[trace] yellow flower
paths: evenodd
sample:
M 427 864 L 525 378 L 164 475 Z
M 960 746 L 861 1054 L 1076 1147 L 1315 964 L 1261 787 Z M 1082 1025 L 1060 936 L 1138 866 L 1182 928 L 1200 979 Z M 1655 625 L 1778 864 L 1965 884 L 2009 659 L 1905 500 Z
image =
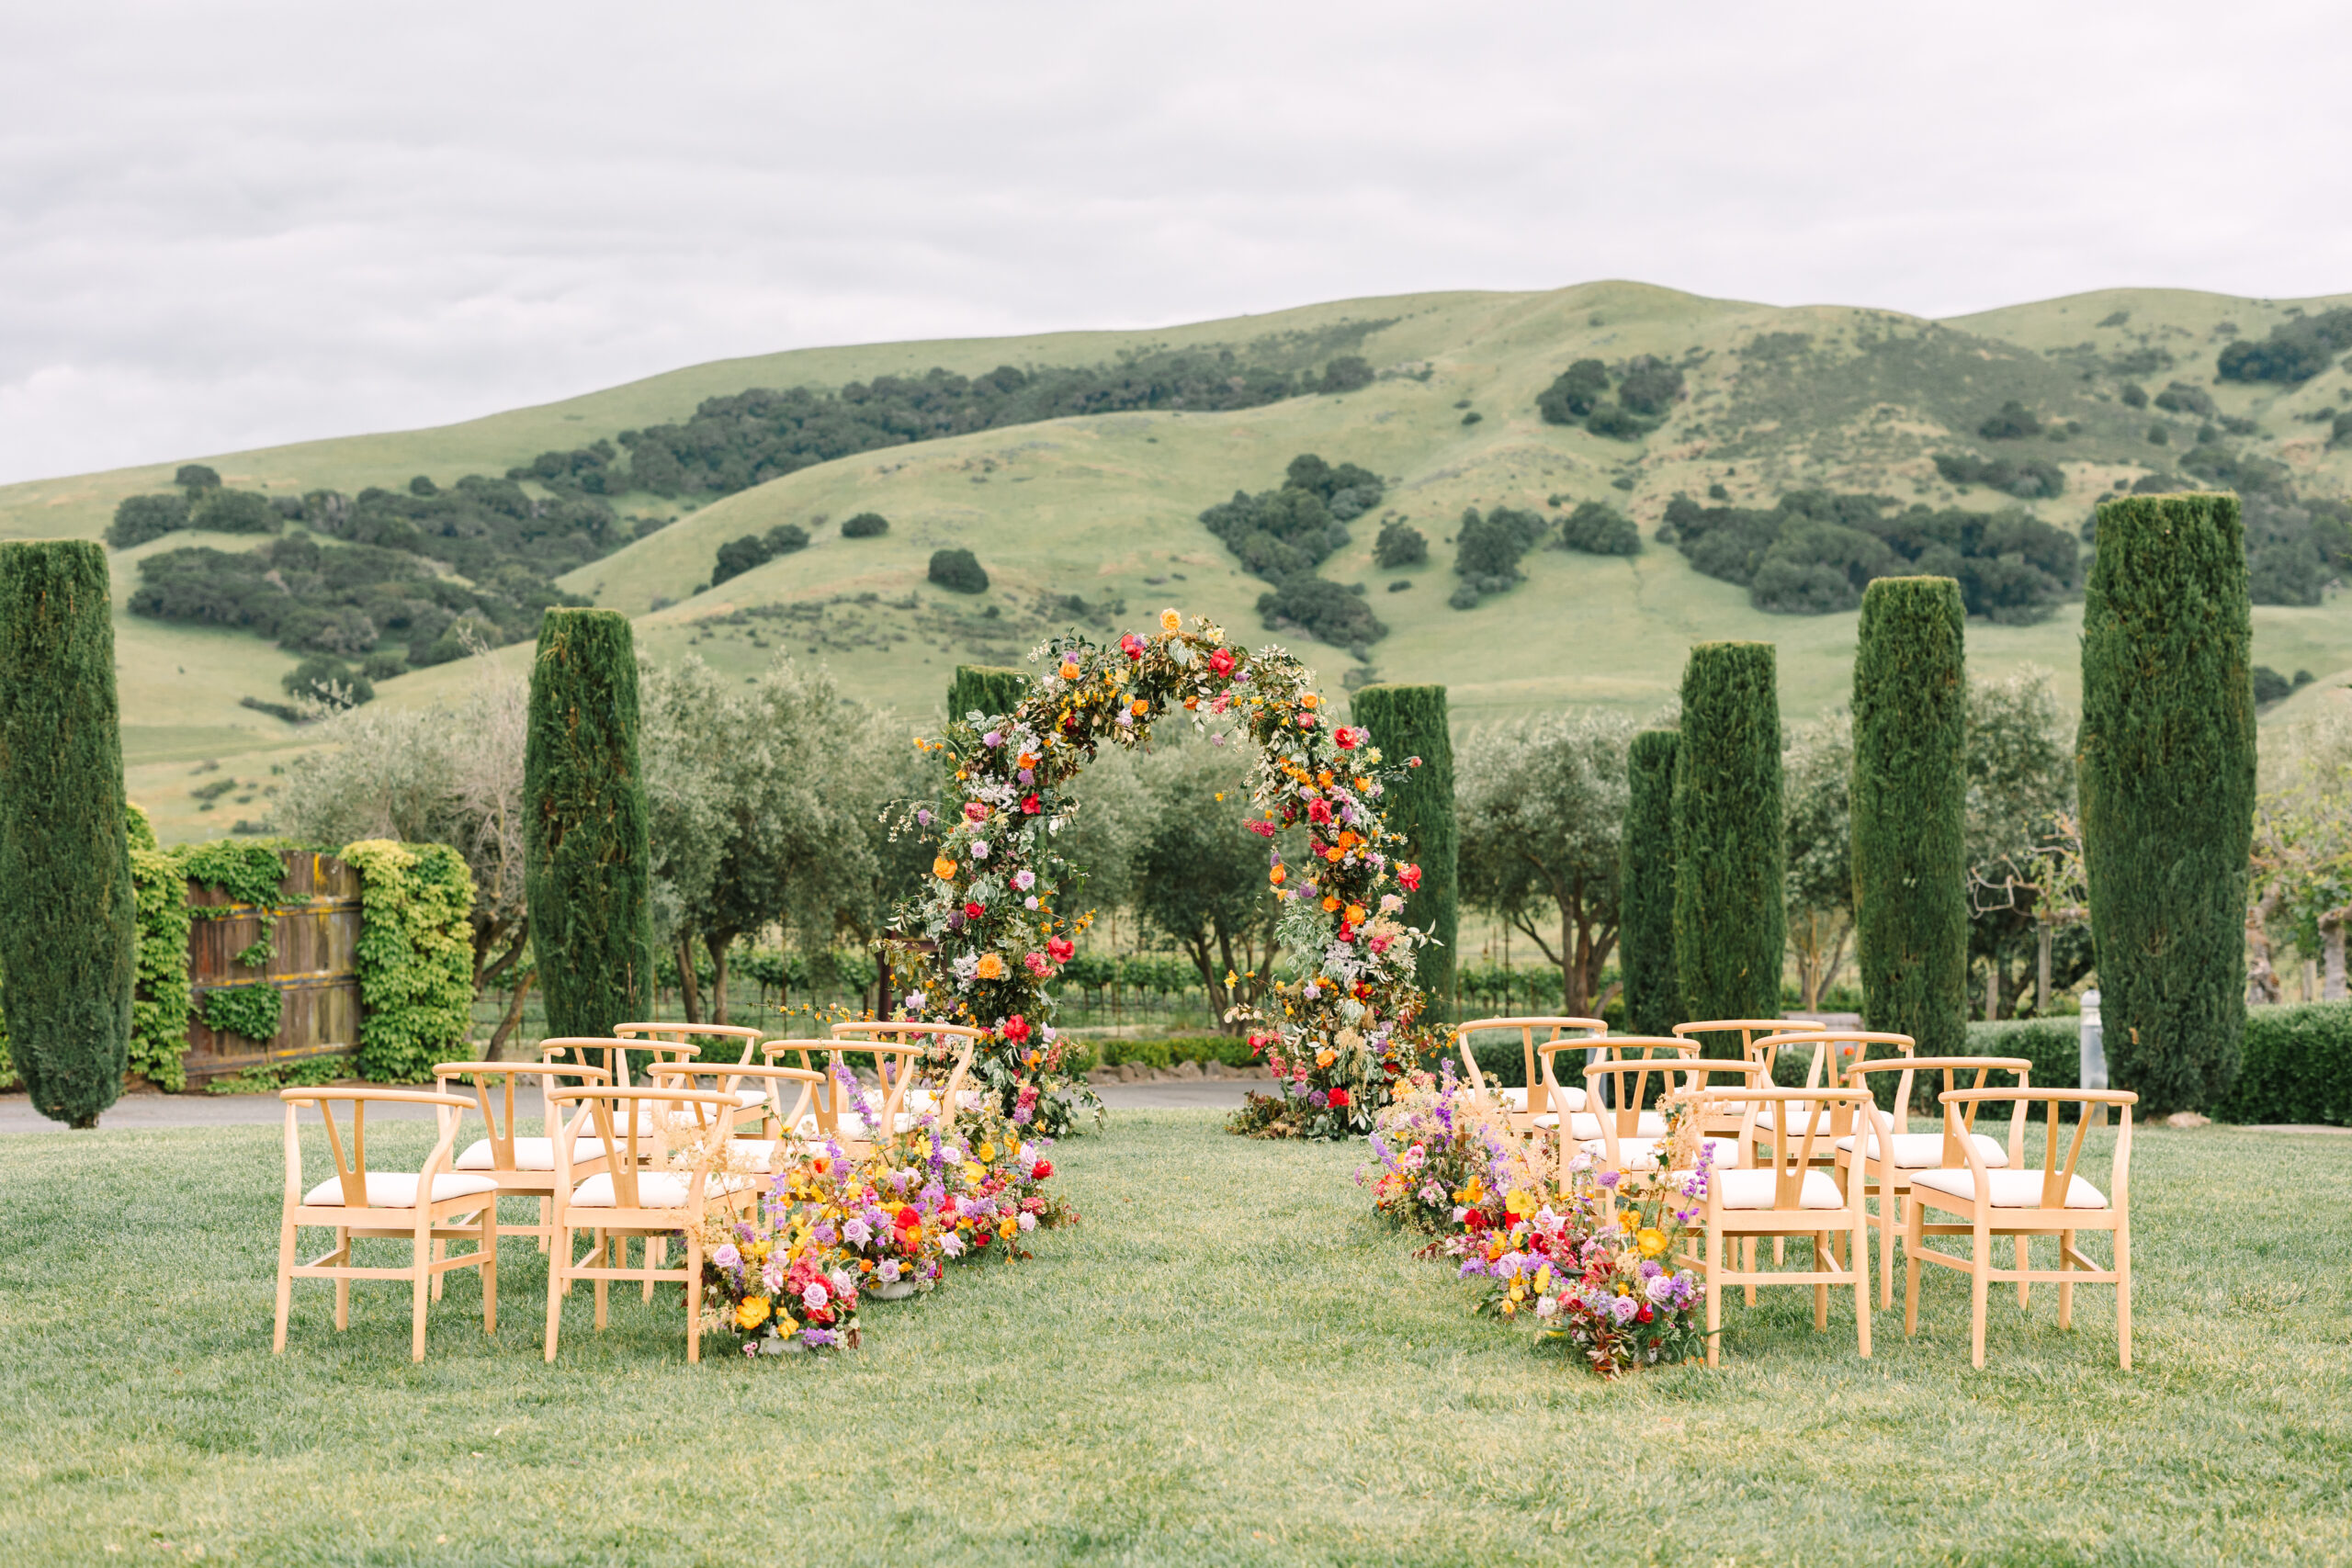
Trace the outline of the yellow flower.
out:
M 1007 1215 L 1000 1223 L 997 1230 L 1001 1237 L 1009 1238 L 1015 1235 L 1018 1227 L 1016 1218 Z
M 953 880 L 956 874 L 957 863 L 953 858 L 942 855 L 935 858 L 933 866 L 934 875 L 943 880 Z
M 1515 1217 L 1532 1213 L 1537 1205 L 1532 1194 L 1522 1190 L 1515 1190 L 1508 1195 L 1506 1201 L 1506 1213 Z
M 736 1313 L 737 1326 L 741 1331 L 749 1332 L 756 1328 L 768 1318 L 771 1309 L 770 1301 L 764 1297 L 747 1297 L 739 1303 Z
M 1481 1180 L 1475 1174 L 1464 1188 L 1456 1191 L 1454 1195 L 1456 1201 L 1468 1205 L 1476 1205 L 1482 1201 L 1485 1192 Z
M 1345 914 L 1346 922 L 1351 925 L 1362 925 L 1366 918 L 1366 912 L 1361 905 L 1350 904 L 1347 908 Z
M 1159 617 L 1159 623 L 1164 631 L 1173 633 L 1180 631 L 1182 626 L 1182 616 L 1180 612 L 1172 607 L 1162 611 Z
M 1286 878 L 1286 869 L 1279 864 L 1271 868 L 1269 874 L 1270 884 L 1278 886 L 1283 883 Z
M 979 1160 L 982 1164 L 991 1163 L 995 1160 L 997 1152 L 992 1142 L 982 1142 L 976 1151 Z
M 1535 1288 L 1539 1294 L 1548 1292 L 1551 1271 L 1550 1265 L 1547 1263 L 1540 1268 L 1535 1279 Z
M 982 1167 L 976 1163 L 967 1162 L 964 1167 L 964 1172 L 967 1181 L 976 1186 L 984 1180 L 986 1172 Z
M 981 955 L 976 971 L 978 977 L 986 980 L 994 980 L 1002 978 L 1005 973 L 1005 965 L 1001 954 L 990 953 Z
M 1315 1060 L 1318 1068 L 1329 1068 L 1336 1059 L 1336 1052 L 1327 1047 L 1317 1052 Z
M 1645 1227 L 1636 1232 L 1636 1239 L 1639 1252 L 1645 1258 L 1657 1258 L 1667 1250 L 1668 1239 L 1664 1233 L 1655 1228 Z
M 1326 895 L 1321 901 L 1321 908 L 1327 912 L 1337 912 L 1340 908 L 1340 901 L 1337 897 Z

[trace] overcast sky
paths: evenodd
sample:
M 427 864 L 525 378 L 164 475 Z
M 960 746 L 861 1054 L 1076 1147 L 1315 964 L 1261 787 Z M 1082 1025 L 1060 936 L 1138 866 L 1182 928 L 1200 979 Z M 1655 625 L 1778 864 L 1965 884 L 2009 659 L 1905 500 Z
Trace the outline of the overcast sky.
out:
M 1940 315 L 2114 284 L 2172 285 L 2276 297 L 2352 290 L 2352 97 L 2343 85 L 2352 10 L 2329 3 L 1815 5 L 1662 0 L 1535 4 L 119 4 L 81 0 L 0 13 L 0 481 L 311 437 L 435 423 L 566 395 L 707 358 L 826 343 L 1170 323 L 1351 296 L 1433 288 L 1541 288 L 1612 276 L 1777 303 L 1849 302 Z

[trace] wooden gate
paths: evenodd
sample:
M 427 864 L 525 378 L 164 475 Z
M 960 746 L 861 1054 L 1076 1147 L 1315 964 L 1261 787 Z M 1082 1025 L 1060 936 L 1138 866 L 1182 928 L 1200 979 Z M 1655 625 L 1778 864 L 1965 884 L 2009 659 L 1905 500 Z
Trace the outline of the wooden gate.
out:
M 190 931 L 189 973 L 195 1005 L 190 1018 L 186 1068 L 190 1083 L 243 1069 L 356 1051 L 361 1010 L 356 956 L 363 916 L 358 873 L 330 854 L 288 851 L 277 902 L 266 907 L 234 903 L 216 888 L 190 883 L 187 901 L 198 913 Z M 218 1033 L 203 1021 L 203 998 L 211 991 L 266 982 L 278 988 L 283 998 L 277 1035 L 261 1050 L 243 1036 Z M 259 970 L 240 964 L 236 956 L 267 935 L 273 956 Z M 209 918 L 203 911 L 226 908 L 227 915 Z M 262 914 L 275 917 L 266 932 Z

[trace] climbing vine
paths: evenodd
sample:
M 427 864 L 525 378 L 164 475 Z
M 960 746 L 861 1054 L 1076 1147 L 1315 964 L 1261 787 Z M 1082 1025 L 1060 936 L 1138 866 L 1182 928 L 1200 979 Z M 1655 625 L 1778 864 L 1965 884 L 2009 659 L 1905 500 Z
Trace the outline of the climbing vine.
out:
M 192 921 L 180 855 L 159 848 L 146 814 L 134 804 L 128 808 L 127 822 L 136 912 L 137 945 L 132 1022 L 127 1066 L 169 1091 L 186 1089 L 185 1057 L 192 1003 L 187 955 Z
M 474 890 L 469 870 L 458 852 L 441 844 L 407 845 L 379 839 L 345 845 L 340 856 L 361 874 L 363 919 L 357 953 L 362 1008 L 358 1065 L 362 1077 L 379 1082 L 420 1081 L 442 1060 L 471 1054 L 466 1043 L 473 996 L 469 919 Z
M 953 716 L 941 739 L 916 742 L 946 752 L 956 806 L 941 818 L 920 807 L 901 826 L 937 836 L 928 886 L 901 914 L 899 949 L 922 986 L 899 1003 L 904 1017 L 974 1023 L 988 1031 L 973 1071 L 1015 1116 L 1057 1133 L 1093 1095 L 1066 1068 L 1046 985 L 1071 959 L 1088 918 L 1066 909 L 1062 894 L 1074 871 L 1052 849 L 1077 807 L 1066 787 L 1103 745 L 1145 746 L 1155 720 L 1177 708 L 1215 745 L 1246 738 L 1258 751 L 1250 780 L 1255 831 L 1268 840 L 1268 890 L 1283 906 L 1277 931 L 1288 966 L 1261 1009 L 1235 1009 L 1227 1020 L 1250 1025 L 1252 1046 L 1274 1070 L 1278 1096 L 1251 1111 L 1250 1131 L 1332 1138 L 1364 1127 L 1429 1036 L 1413 957 L 1429 934 L 1401 923 L 1402 892 L 1419 886 L 1419 868 L 1393 858 L 1401 838 L 1386 829 L 1379 801 L 1397 775 L 1363 728 L 1331 725 L 1300 662 L 1283 649 L 1229 647 L 1221 627 L 1167 610 L 1154 637 L 1129 634 L 1109 649 L 1075 635 L 1051 640 L 1031 657 L 1046 668 L 1011 714 Z

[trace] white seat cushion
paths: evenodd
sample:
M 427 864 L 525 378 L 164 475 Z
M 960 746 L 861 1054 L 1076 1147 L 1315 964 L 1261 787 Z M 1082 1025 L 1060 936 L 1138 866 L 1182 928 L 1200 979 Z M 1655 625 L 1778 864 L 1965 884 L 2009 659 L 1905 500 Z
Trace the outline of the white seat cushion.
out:
M 372 1208 L 414 1209 L 420 1176 L 413 1174 L 370 1172 L 366 1177 L 367 1204 Z M 497 1191 L 495 1181 L 480 1176 L 444 1172 L 434 1179 L 431 1201 L 435 1202 Z M 304 1197 L 305 1207 L 343 1207 L 345 1201 L 340 1178 L 332 1178 L 315 1186 Z
M 838 1120 L 836 1134 L 839 1137 L 860 1141 L 870 1140 L 871 1133 L 867 1120 L 856 1111 L 844 1111 Z M 803 1140 L 817 1140 L 824 1136 L 814 1112 L 804 1116 L 796 1132 Z M 902 1134 L 912 1131 L 918 1123 L 918 1116 L 902 1111 L 896 1119 L 897 1132 Z
M 1570 1134 L 1580 1141 L 1600 1139 L 1604 1135 L 1600 1113 L 1576 1110 L 1570 1118 Z M 1645 1111 L 1638 1113 L 1634 1136 L 1648 1138 L 1662 1137 L 1666 1132 L 1666 1120 L 1663 1111 Z
M 1829 1111 L 1807 1101 L 1792 1100 L 1787 1102 L 1792 1113 L 1792 1132 L 1801 1138 L 1808 1113 L 1818 1134 L 1826 1134 L 1832 1127 L 1832 1115 Z M 1777 1129 L 1777 1104 L 1768 1102 L 1758 1111 L 1755 1125 L 1759 1132 L 1770 1132 Z
M 648 1171 L 637 1175 L 638 1207 L 644 1209 L 684 1209 L 687 1204 L 690 1179 L 681 1174 Z M 616 1207 L 615 1182 L 611 1174 L 594 1176 L 576 1187 L 571 1201 L 574 1206 L 605 1208 Z
M 1776 1191 L 1775 1173 L 1770 1169 L 1721 1169 L 1709 1171 L 1710 1185 L 1721 1194 L 1723 1207 L 1728 1210 L 1761 1211 L 1773 1209 Z M 1836 1179 L 1825 1170 L 1808 1167 L 1799 1186 L 1798 1207 L 1804 1210 L 1838 1210 L 1845 1207 L 1844 1196 Z M 1694 1172 L 1674 1172 L 1675 1179 L 1688 1179 Z
M 740 1168 L 763 1172 L 770 1171 L 780 1140 L 732 1139 L 729 1146 L 730 1159 Z
M 1942 1134 L 1893 1134 L 1889 1139 L 1895 1168 L 1906 1170 L 1933 1169 L 1942 1165 L 1944 1141 Z M 2007 1150 L 1997 1142 L 1985 1134 L 1971 1134 L 1970 1138 L 1986 1167 L 2000 1168 L 2007 1165 Z M 1856 1146 L 1857 1137 L 1849 1136 L 1837 1140 L 1836 1148 L 1850 1154 Z M 1877 1157 L 1874 1144 L 1871 1157 Z
M 1657 1162 L 1657 1150 L 1663 1140 L 1662 1136 L 1620 1139 L 1618 1145 L 1621 1161 L 1624 1168 L 1636 1170 L 1654 1168 Z M 1709 1166 L 1719 1169 L 1736 1166 L 1739 1156 L 1739 1146 L 1736 1139 L 1710 1138 L 1705 1141 L 1713 1152 Z M 1581 1149 L 1598 1160 L 1605 1160 L 1607 1154 L 1605 1140 L 1596 1138 L 1584 1143 Z
M 1993 1208 L 2040 1208 L 2042 1202 L 2043 1175 L 2040 1170 L 1988 1170 L 1987 1174 Z M 1926 1190 L 1965 1200 L 1974 1199 L 1974 1172 L 1965 1169 L 1934 1169 L 1916 1171 L 1911 1179 L 1914 1190 Z M 2081 1177 L 2071 1177 L 2064 1207 L 2070 1209 L 2105 1209 L 2108 1205 L 2103 1193 Z
M 1524 1114 L 1528 1109 L 1529 1090 L 1523 1088 L 1501 1088 L 1494 1091 L 1499 1103 L 1513 1114 Z M 1555 1096 L 1549 1097 L 1555 1108 L 1562 1104 L 1571 1112 L 1585 1111 L 1587 1105 L 1586 1091 L 1580 1088 L 1563 1086 Z M 1543 1124 L 1556 1125 L 1555 1114 Z
M 514 1147 L 514 1170 L 552 1173 L 555 1168 L 553 1141 L 545 1137 L 515 1138 Z M 493 1146 L 489 1139 L 476 1141 L 458 1155 L 453 1168 L 464 1171 L 483 1171 L 495 1169 Z M 575 1163 L 590 1162 L 604 1157 L 605 1146 L 598 1139 L 577 1138 L 572 1157 Z

